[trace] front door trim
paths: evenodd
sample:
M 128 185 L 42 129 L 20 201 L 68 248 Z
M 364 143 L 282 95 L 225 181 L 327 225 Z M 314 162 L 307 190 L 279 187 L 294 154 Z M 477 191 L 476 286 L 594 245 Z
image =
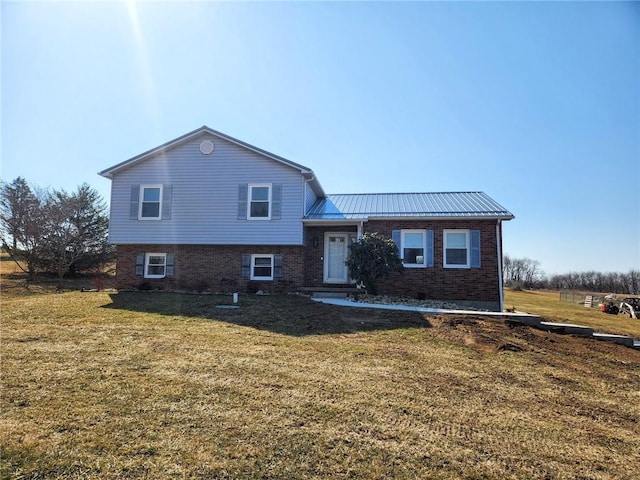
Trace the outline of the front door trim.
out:
M 345 232 L 325 232 L 324 237 L 324 250 L 323 273 L 323 283 L 344 284 L 349 283 L 349 278 L 347 266 L 343 264 L 348 255 L 348 249 L 350 238 L 353 234 Z M 331 237 L 340 238 L 340 242 L 344 247 L 343 251 L 339 252 L 335 249 L 331 249 Z M 343 270 L 336 268 L 340 264 L 344 265 Z M 341 258 L 335 258 L 337 253 Z M 330 262 L 334 262 L 331 269 Z

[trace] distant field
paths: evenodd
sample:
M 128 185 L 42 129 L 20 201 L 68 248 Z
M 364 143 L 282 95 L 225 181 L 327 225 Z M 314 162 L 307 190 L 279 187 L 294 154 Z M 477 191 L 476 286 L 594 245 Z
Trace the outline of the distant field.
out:
M 505 289 L 505 308 L 515 307 L 517 311 L 535 314 L 553 321 L 578 324 L 589 326 L 600 332 L 627 335 L 640 339 L 640 319 L 634 319 L 621 315 L 611 315 L 603 313 L 597 307 L 589 308 L 560 300 L 559 292 L 541 291 L 516 291 Z
M 499 320 L 455 317 L 425 317 L 416 313 L 350 309 L 318 304 L 297 296 L 241 297 L 239 309 L 218 309 L 229 297 L 159 293 L 45 293 L 35 288 L 11 287 L 4 277 L 2 295 L 0 409 L 1 477 L 34 479 L 291 478 L 590 479 L 637 478 L 640 467 L 640 352 L 621 346 L 520 327 L 510 328 Z M 514 292 L 506 297 L 520 310 L 532 309 L 544 295 Z

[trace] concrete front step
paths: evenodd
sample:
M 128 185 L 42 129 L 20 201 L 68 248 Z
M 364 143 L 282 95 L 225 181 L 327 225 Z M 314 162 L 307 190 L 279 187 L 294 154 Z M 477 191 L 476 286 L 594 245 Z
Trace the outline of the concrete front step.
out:
M 315 298 L 345 298 L 351 294 L 366 294 L 366 290 L 348 286 L 336 286 L 334 287 L 302 287 L 297 290 L 299 291 L 308 294 Z

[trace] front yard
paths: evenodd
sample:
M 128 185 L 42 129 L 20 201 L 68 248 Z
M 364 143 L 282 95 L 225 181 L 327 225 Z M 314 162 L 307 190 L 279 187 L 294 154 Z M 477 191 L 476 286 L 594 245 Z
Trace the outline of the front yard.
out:
M 510 328 L 498 320 L 455 317 L 424 317 L 414 313 L 351 309 L 320 305 L 298 296 L 240 297 L 240 309 L 215 308 L 231 299 L 216 296 L 157 293 L 115 293 L 7 294 L 2 294 L 2 370 L 0 412 L 3 478 L 452 478 L 633 478 L 640 465 L 640 352 L 620 346 L 518 327 Z

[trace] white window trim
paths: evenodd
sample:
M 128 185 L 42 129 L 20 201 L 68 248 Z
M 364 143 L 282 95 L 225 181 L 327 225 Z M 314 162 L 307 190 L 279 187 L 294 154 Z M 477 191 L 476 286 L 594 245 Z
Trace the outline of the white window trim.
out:
M 470 242 L 471 238 L 471 234 L 469 229 L 444 229 L 443 232 L 443 268 L 456 269 L 467 269 L 471 268 L 470 264 L 471 260 L 471 247 Z M 463 264 L 447 264 L 447 258 L 446 254 L 447 246 L 447 233 L 464 233 L 466 238 L 466 264 L 462 265 Z
M 163 184 L 148 184 L 146 185 L 140 185 L 139 197 L 138 218 L 140 220 L 150 220 L 152 221 L 157 220 L 161 220 L 162 216 Z M 158 217 L 143 217 L 142 214 L 144 199 L 144 193 L 145 189 L 150 189 L 153 188 L 159 188 L 160 195 L 159 196 L 159 200 Z
M 272 183 L 255 183 L 253 184 L 248 184 L 247 201 L 247 220 L 271 220 L 272 210 Z M 264 217 L 255 217 L 251 216 L 252 192 L 254 187 L 268 187 L 268 216 Z
M 250 275 L 250 280 L 269 281 L 274 280 L 274 272 L 275 268 L 274 255 L 272 254 L 251 254 Z M 271 264 L 271 276 L 254 276 L 255 260 L 257 258 L 270 258 Z
M 401 237 L 400 254 L 403 264 L 405 268 L 426 268 L 427 253 L 426 236 L 426 230 L 422 229 L 401 229 Z M 405 234 L 407 233 L 419 233 L 422 235 L 423 263 L 404 263 L 404 252 Z
M 166 277 L 167 265 L 167 253 L 145 253 L 144 274 L 144 278 L 162 278 Z M 148 272 L 149 265 L 149 261 L 150 257 L 163 257 L 164 259 L 163 268 L 164 266 L 164 273 L 161 275 L 150 275 Z M 158 266 L 160 265 L 155 265 Z

